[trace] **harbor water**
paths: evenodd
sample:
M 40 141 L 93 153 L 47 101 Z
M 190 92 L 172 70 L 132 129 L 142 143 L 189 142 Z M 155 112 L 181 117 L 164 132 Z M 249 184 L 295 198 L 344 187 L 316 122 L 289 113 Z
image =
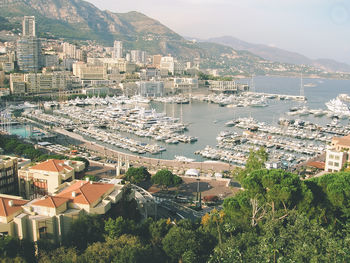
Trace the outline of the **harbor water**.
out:
M 175 155 L 180 155 L 200 161 L 208 160 L 198 155 L 194 154 L 196 151 L 204 149 L 207 145 L 214 147 L 217 145 L 216 137 L 221 131 L 228 130 L 234 130 L 241 134 L 243 131 L 233 127 L 226 127 L 225 123 L 230 120 L 245 117 L 251 117 L 259 121 L 268 123 L 272 125 L 277 126 L 278 119 L 282 117 L 307 120 L 317 124 L 325 125 L 333 121 L 325 116 L 321 117 L 305 116 L 289 116 L 285 114 L 291 107 L 307 105 L 310 109 L 326 108 L 325 103 L 330 100 L 343 93 L 350 93 L 350 80 L 310 79 L 303 79 L 304 84 L 312 83 L 316 85 L 312 87 L 304 87 L 304 93 L 307 98 L 307 102 L 301 102 L 290 100 L 277 100 L 273 99 L 269 100 L 269 106 L 263 108 L 247 107 L 237 108 L 220 107 L 216 104 L 195 101 L 190 104 L 167 104 L 156 102 L 151 102 L 150 107 L 160 112 L 166 112 L 168 116 L 173 116 L 178 118 L 184 122 L 189 124 L 188 130 L 185 134 L 198 137 L 198 141 L 194 143 L 181 143 L 174 145 L 136 136 L 128 133 L 121 133 L 126 136 L 144 142 L 149 142 L 156 143 L 166 148 L 166 151 L 157 155 L 145 154 L 145 156 L 163 159 L 174 159 Z M 262 92 L 278 94 L 300 95 L 300 78 L 255 77 L 255 92 Z M 348 123 L 348 120 L 340 120 L 344 123 Z
M 260 122 L 264 122 L 273 126 L 277 126 L 278 119 L 282 117 L 290 119 L 301 119 L 314 123 L 324 125 L 332 121 L 328 116 L 319 117 L 314 117 L 313 115 L 299 116 L 290 116 L 286 115 L 290 108 L 298 106 L 306 106 L 310 109 L 326 109 L 325 103 L 343 93 L 347 94 L 350 93 L 350 80 L 310 79 L 303 79 L 303 83 L 306 84 L 301 92 L 301 78 L 269 77 L 256 77 L 254 80 L 254 86 L 252 91 L 277 94 L 294 95 L 301 95 L 302 91 L 307 98 L 307 102 L 287 100 L 268 99 L 268 107 L 221 107 L 217 104 L 197 101 L 196 100 L 189 104 L 175 104 L 156 102 L 150 102 L 149 107 L 159 112 L 166 112 L 167 116 L 178 118 L 184 123 L 188 124 L 188 129 L 184 134 L 198 137 L 198 141 L 191 143 L 186 143 L 170 144 L 152 139 L 138 136 L 127 132 L 117 132 L 124 136 L 145 143 L 157 144 L 166 148 L 166 151 L 153 155 L 147 152 L 142 156 L 164 159 L 174 159 L 176 155 L 185 156 L 200 161 L 207 160 L 194 153 L 197 151 L 202 150 L 207 146 L 215 147 L 218 144 L 216 138 L 221 131 L 237 131 L 240 135 L 243 131 L 235 127 L 226 127 L 225 123 L 231 120 L 244 117 L 251 117 Z M 13 126 L 9 132 L 26 137 L 31 136 L 31 129 L 27 126 Z M 112 145 L 107 145 L 116 150 L 131 153 L 127 150 L 118 148 Z M 342 124 L 347 124 L 348 120 L 341 120 Z M 249 82 L 249 80 L 244 80 L 241 82 Z

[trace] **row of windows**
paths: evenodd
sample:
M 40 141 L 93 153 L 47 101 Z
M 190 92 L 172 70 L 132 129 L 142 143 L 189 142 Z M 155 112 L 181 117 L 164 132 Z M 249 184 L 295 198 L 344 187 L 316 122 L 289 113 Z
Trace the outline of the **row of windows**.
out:
M 340 156 L 339 155 L 335 155 L 331 154 L 329 155 L 329 159 L 340 160 Z
M 0 179 L 1 177 L 12 176 L 14 174 L 12 168 L 11 170 L 5 171 L 1 171 L 0 174 Z
M 329 161 L 328 164 L 330 166 L 339 167 L 339 163 L 337 162 Z
M 9 177 L 11 178 L 5 179 L 0 180 L 0 186 L 6 185 L 14 183 L 15 179 L 13 177 Z

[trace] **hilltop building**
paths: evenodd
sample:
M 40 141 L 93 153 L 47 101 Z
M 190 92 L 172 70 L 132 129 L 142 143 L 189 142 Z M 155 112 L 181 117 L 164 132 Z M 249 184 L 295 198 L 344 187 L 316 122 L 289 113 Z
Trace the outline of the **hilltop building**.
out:
M 340 137 L 335 137 L 332 139 L 331 146 L 326 150 L 326 154 L 325 171 L 330 172 L 339 172 L 350 160 L 350 135 L 346 135 L 348 136 Z
M 18 192 L 18 160 L 16 157 L 6 156 L 0 156 L 0 194 L 17 194 Z
M 23 27 L 22 36 L 17 42 L 17 60 L 20 70 L 27 72 L 37 72 L 40 68 L 42 64 L 41 51 L 41 44 L 40 40 L 36 37 L 35 22 L 35 17 L 29 16 L 31 17 L 25 16 L 23 20 Z
M 35 17 L 33 16 L 24 16 L 24 18 L 22 22 L 22 36 L 25 37 L 36 37 L 36 28 Z
M 93 214 L 104 214 L 111 209 L 112 204 L 119 202 L 123 196 L 126 185 L 101 183 L 76 180 L 71 182 L 67 182 L 61 185 L 53 195 L 48 195 L 31 201 L 25 200 L 15 196 L 0 195 L 0 235 L 8 235 L 36 242 L 37 241 L 44 238 L 48 241 L 55 243 L 61 242 L 65 236 L 69 233 L 72 222 L 84 213 Z
M 131 50 L 131 57 L 130 61 L 137 64 L 145 64 L 146 62 L 146 53 L 145 51 L 137 50 Z
M 23 37 L 17 41 L 17 59 L 18 65 L 20 70 L 27 72 L 37 72 L 40 68 L 42 63 L 41 62 L 41 44 L 39 39 L 35 37 L 30 36 L 28 37 Z
M 19 170 L 18 174 L 19 182 L 19 191 L 20 195 L 27 199 L 32 199 L 40 196 L 44 196 L 50 194 L 51 196 L 62 183 L 73 181 L 75 178 L 76 174 L 82 172 L 85 168 L 84 162 L 77 161 L 63 160 L 59 160 L 51 159 L 44 162 L 35 165 L 31 167 L 25 167 Z
M 112 58 L 117 59 L 123 58 L 123 45 L 122 41 L 114 41 L 114 45 L 112 54 Z

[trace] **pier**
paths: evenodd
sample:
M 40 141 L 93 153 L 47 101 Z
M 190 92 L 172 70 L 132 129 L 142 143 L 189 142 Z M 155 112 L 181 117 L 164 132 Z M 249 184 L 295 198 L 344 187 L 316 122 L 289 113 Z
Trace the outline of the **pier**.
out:
M 304 96 L 298 95 L 292 95 L 276 94 L 270 93 L 258 92 L 254 92 L 248 91 L 250 92 L 245 92 L 245 94 L 252 95 L 256 95 L 268 97 L 275 97 L 281 100 L 287 100 L 289 99 L 299 101 L 305 101 L 308 99 Z
M 162 169 L 166 169 L 170 170 L 179 175 L 185 174 L 186 170 L 191 169 L 196 169 L 203 173 L 211 173 L 227 171 L 232 170 L 235 166 L 227 163 L 219 162 L 184 162 L 173 160 L 168 160 L 152 158 L 129 154 L 110 149 L 110 148 L 100 145 L 97 143 L 86 140 L 82 136 L 72 132 L 60 128 L 56 128 L 52 131 L 64 135 L 82 142 L 80 146 L 100 153 L 109 158 L 112 158 L 119 161 L 122 160 L 125 162 L 126 166 L 132 165 L 136 167 L 143 166 L 147 168 L 151 171 L 156 171 Z

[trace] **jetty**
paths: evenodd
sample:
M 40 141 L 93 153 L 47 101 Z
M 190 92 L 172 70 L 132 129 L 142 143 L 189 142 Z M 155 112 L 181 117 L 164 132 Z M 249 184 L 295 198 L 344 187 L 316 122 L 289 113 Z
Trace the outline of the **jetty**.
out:
M 143 166 L 147 168 L 151 171 L 156 171 L 160 169 L 166 169 L 170 170 L 179 175 L 184 175 L 188 169 L 196 169 L 203 173 L 211 173 L 227 171 L 231 170 L 235 168 L 235 166 L 227 163 L 221 162 L 187 162 L 172 160 L 159 159 L 140 156 L 117 151 L 101 145 L 95 142 L 87 141 L 84 137 L 80 135 L 66 130 L 61 128 L 54 128 L 53 131 L 55 132 L 82 142 L 80 146 L 93 151 L 98 152 L 102 154 L 108 158 L 118 160 L 118 162 L 122 161 L 128 165 L 132 165 L 136 167 Z

